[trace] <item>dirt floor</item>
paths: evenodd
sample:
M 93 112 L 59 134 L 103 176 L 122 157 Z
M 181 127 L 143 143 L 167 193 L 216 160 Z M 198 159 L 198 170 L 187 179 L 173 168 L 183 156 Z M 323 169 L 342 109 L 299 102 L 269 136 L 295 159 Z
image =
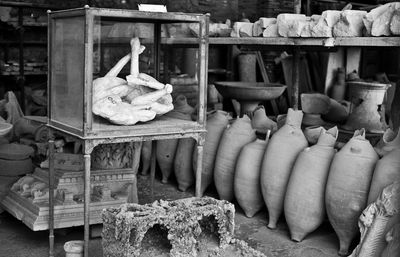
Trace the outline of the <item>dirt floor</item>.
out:
M 267 228 L 267 215 L 265 209 L 252 218 L 247 218 L 243 213 L 239 206 L 235 204 L 236 208 L 235 225 L 235 237 L 244 240 L 252 247 L 262 252 L 267 256 L 276 257 L 330 257 L 337 256 L 338 244 L 338 240 L 331 226 L 326 222 L 316 231 L 305 238 L 302 242 L 298 243 L 291 241 L 289 236 L 289 232 L 284 220 L 280 221 L 276 230 L 271 230 Z M 41 257 L 48 256 L 48 231 L 33 232 L 21 222 L 4 211 L 0 216 L 0 257 Z M 193 187 L 186 192 L 178 192 L 177 185 L 173 182 L 165 185 L 160 183 L 158 178 L 155 183 L 154 191 L 154 199 L 174 200 L 194 196 Z M 81 240 L 83 237 L 83 227 L 75 227 L 66 229 L 56 230 L 55 241 L 55 252 L 57 257 L 61 257 L 65 256 L 63 248 L 64 243 L 71 240 Z M 148 177 L 138 176 L 138 183 L 139 199 L 140 203 L 147 203 L 152 202 Z M 93 238 L 90 242 L 90 256 L 97 257 L 102 256 L 101 238 Z M 216 192 L 211 188 L 205 194 L 216 198 Z M 164 250 L 170 247 L 166 241 L 163 245 Z M 153 231 L 159 236 L 159 231 Z

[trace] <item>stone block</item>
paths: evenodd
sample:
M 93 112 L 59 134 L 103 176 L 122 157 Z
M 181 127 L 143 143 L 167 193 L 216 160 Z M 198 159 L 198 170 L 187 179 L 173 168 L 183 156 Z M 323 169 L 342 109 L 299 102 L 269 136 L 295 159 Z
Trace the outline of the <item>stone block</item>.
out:
M 228 202 L 207 197 L 202 198 L 189 198 L 173 201 L 157 201 L 151 204 L 142 205 L 136 204 L 124 204 L 117 208 L 109 208 L 103 211 L 102 216 L 103 222 L 102 243 L 104 256 L 113 257 L 117 257 L 140 256 L 143 249 L 144 239 L 149 230 L 155 226 L 163 228 L 171 245 L 170 256 L 197 256 L 197 241 L 202 233 L 202 223 L 208 225 L 213 224 L 208 219 L 212 217 L 215 221 L 217 227 L 215 228 L 218 234 L 220 248 L 225 248 L 230 244 L 233 237 L 234 229 L 234 205 Z
M 290 14 L 284 13 L 286 14 L 280 14 L 277 16 L 278 32 L 280 36 L 285 37 L 300 37 L 304 26 L 307 24 L 307 20 L 308 20 L 306 16 L 302 14 Z
M 235 22 L 233 26 L 233 28 L 230 35 L 232 37 L 252 37 L 253 31 L 253 23 L 249 22 Z
M 278 29 L 278 25 L 276 24 L 272 24 L 268 26 L 266 27 L 268 28 L 265 28 L 263 33 L 263 37 L 279 37 Z
M 364 25 L 363 20 L 367 13 L 366 11 L 352 10 L 346 10 L 341 13 L 339 21 L 334 25 L 333 30 L 333 36 L 336 37 L 360 37 L 363 35 Z
M 393 14 L 393 16 L 390 25 L 390 31 L 392 34 L 397 36 L 400 35 L 400 9 L 396 9 Z

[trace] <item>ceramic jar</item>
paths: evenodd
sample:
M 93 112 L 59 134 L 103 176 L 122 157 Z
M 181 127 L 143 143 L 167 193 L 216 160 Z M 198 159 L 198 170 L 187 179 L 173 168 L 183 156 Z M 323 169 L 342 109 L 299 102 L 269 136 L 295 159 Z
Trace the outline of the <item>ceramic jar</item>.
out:
M 179 112 L 185 114 L 191 114 L 193 113 L 195 109 L 187 103 L 187 99 L 184 95 L 180 94 L 175 98 L 174 105 L 174 111 Z
M 325 188 L 331 162 L 336 152 L 334 147 L 338 134 L 338 129 L 335 127 L 327 131 L 322 128 L 317 144 L 306 148 L 300 153 L 296 160 L 288 184 L 284 204 L 284 213 L 290 232 L 292 240 L 299 242 L 303 240 L 306 235 L 318 228 L 323 221 L 325 216 Z
M 400 148 L 400 133 L 395 133 L 392 129 L 388 128 L 384 133 L 382 136 L 381 140 L 375 145 L 375 149 L 378 153 L 381 157 L 382 156 L 392 151 L 392 150 Z
M 178 189 L 184 192 L 193 184 L 195 180 L 192 167 L 192 162 L 193 150 L 195 146 L 196 141 L 192 138 L 179 139 L 179 140 L 175 156 L 174 165 L 174 170 L 177 182 L 178 182 Z
M 225 129 L 228 125 L 230 117 L 228 113 L 224 111 L 217 110 L 208 114 L 207 119 L 206 127 L 207 131 L 203 148 L 203 167 L 201 183 L 201 194 L 203 195 L 208 186 L 212 183 L 213 179 L 213 175 L 215 160 L 217 153 L 219 143 Z M 193 151 L 193 166 L 194 174 L 196 174 L 197 166 L 197 151 Z
M 393 181 L 400 180 L 400 149 L 395 149 L 390 152 L 382 157 L 376 164 L 373 175 L 369 192 L 368 199 L 368 204 L 375 201 L 381 192 L 386 186 L 390 185 Z
M 156 150 L 156 158 L 157 162 L 162 174 L 162 178 L 161 183 L 167 183 L 173 169 L 175 155 L 179 140 L 177 139 L 168 139 L 166 140 L 161 140 L 157 141 Z M 181 113 L 177 111 L 172 111 L 164 115 L 165 116 L 187 120 L 191 120 L 191 116 L 188 114 Z
M 381 193 L 384 188 L 391 184 L 395 181 L 400 181 L 400 149 L 396 148 L 385 155 L 377 162 L 372 179 L 370 188 L 368 196 L 368 204 L 375 201 Z M 385 232 L 388 232 L 392 226 L 396 223 L 400 222 L 400 213 L 396 213 L 396 214 L 389 218 L 389 220 L 385 230 Z
M 356 131 L 353 136 L 334 157 L 331 166 L 326 188 L 325 197 L 326 207 L 329 220 L 333 227 L 340 241 L 340 247 L 339 254 L 344 255 L 348 254 L 349 246 L 352 240 L 358 231 L 357 221 L 367 204 L 367 198 L 375 165 L 379 158 L 369 141 L 365 139 L 365 130 L 361 129 Z
M 261 133 L 266 134 L 269 129 L 273 134 L 277 129 L 277 124 L 267 116 L 265 110 L 264 106 L 259 106 L 255 108 L 255 109 L 252 113 L 253 116 L 251 120 L 252 126 L 255 130 Z
M 271 138 L 269 142 L 265 153 L 263 159 L 261 170 L 261 186 L 263 197 L 267 207 L 269 216 L 269 221 L 268 228 L 272 229 L 276 229 L 276 224 L 283 210 L 284 198 L 289 178 L 291 172 L 295 161 L 299 153 L 309 145 L 301 129 L 301 124 L 303 115 L 303 111 L 297 110 L 289 109 L 286 119 L 285 125 L 278 130 Z
M 151 159 L 152 145 L 152 141 L 144 141 L 142 145 L 141 154 L 141 175 L 147 175 L 149 172 L 151 164 Z
M 236 164 L 234 179 L 234 193 L 238 203 L 241 207 L 248 218 L 253 217 L 264 205 L 261 191 L 260 178 L 260 173 L 262 160 L 268 141 L 268 136 L 266 140 L 258 139 L 244 146 L 241 151 Z
M 228 201 L 232 201 L 234 197 L 234 190 L 233 190 L 235 166 L 240 152 L 243 146 L 255 140 L 256 136 L 254 131 L 251 126 L 250 118 L 246 115 L 235 120 L 232 125 L 225 129 L 218 147 L 215 163 L 214 174 L 214 180 L 216 188 L 220 198 Z

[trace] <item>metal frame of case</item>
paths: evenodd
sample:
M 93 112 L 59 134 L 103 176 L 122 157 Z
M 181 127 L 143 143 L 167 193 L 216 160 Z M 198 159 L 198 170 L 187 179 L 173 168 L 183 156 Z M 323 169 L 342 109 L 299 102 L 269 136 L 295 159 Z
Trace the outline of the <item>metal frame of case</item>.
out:
M 49 70 L 48 79 L 48 123 L 50 138 L 56 133 L 65 135 L 81 142 L 84 161 L 84 256 L 88 257 L 90 192 L 90 154 L 98 144 L 132 142 L 136 145 L 135 150 L 139 147 L 142 141 L 153 140 L 153 146 L 155 146 L 154 140 L 159 140 L 177 138 L 194 138 L 197 142 L 197 152 L 198 156 L 195 193 L 198 198 L 202 195 L 200 191 L 202 168 L 203 148 L 206 130 L 205 126 L 206 120 L 207 75 L 208 61 L 208 35 L 209 15 L 178 13 L 157 13 L 115 9 L 95 8 L 86 6 L 82 8 L 49 12 L 48 21 Z M 155 120 L 131 126 L 123 126 L 115 125 L 105 122 L 101 124 L 96 129 L 92 128 L 95 123 L 92 112 L 93 51 L 93 43 L 94 21 L 95 17 L 103 17 L 127 20 L 133 22 L 154 23 L 154 65 L 155 77 L 159 79 L 160 67 L 161 23 L 177 23 L 184 22 L 199 23 L 200 33 L 197 42 L 199 51 L 198 66 L 198 75 L 199 85 L 197 121 L 186 121 L 161 117 Z M 58 100 L 52 97 L 52 89 L 56 85 L 52 85 L 52 54 L 53 48 L 52 41 L 55 19 L 71 18 L 72 17 L 84 17 L 84 64 L 83 107 L 83 127 L 78 129 L 53 118 L 52 111 L 52 102 Z M 54 194 L 49 193 L 49 256 L 54 256 Z M 49 140 L 49 192 L 54 191 L 54 158 L 56 154 L 54 150 L 54 140 Z M 151 166 L 151 187 L 153 187 L 155 168 L 155 147 L 153 148 Z M 132 181 L 133 187 L 132 198 L 137 201 L 136 181 Z

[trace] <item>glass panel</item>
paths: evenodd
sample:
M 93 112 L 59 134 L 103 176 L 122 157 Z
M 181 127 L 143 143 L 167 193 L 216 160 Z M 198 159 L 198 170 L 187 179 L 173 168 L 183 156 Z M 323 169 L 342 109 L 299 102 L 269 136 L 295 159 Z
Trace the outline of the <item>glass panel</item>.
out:
M 130 42 L 133 37 L 138 37 L 141 45 L 145 46 L 145 50 L 139 55 L 139 72 L 154 76 L 154 23 L 137 22 L 130 19 L 119 19 L 104 17 L 95 17 L 94 23 L 93 58 L 93 79 L 104 77 L 118 62 L 122 58 L 128 54 L 131 54 L 131 47 Z M 105 130 L 110 128 L 111 123 L 105 119 L 98 116 L 94 115 L 93 124 L 93 130 Z M 116 76 L 125 80 L 127 75 L 131 74 L 131 61 L 129 60 L 122 68 Z M 94 97 L 93 101 L 94 105 L 97 100 Z M 125 101 L 124 95 L 121 99 Z
M 52 56 L 51 79 L 51 119 L 65 124 L 81 130 L 83 129 L 83 120 L 84 64 L 84 32 L 85 24 L 84 17 L 70 17 L 72 18 L 54 19 L 52 41 L 51 58 Z

